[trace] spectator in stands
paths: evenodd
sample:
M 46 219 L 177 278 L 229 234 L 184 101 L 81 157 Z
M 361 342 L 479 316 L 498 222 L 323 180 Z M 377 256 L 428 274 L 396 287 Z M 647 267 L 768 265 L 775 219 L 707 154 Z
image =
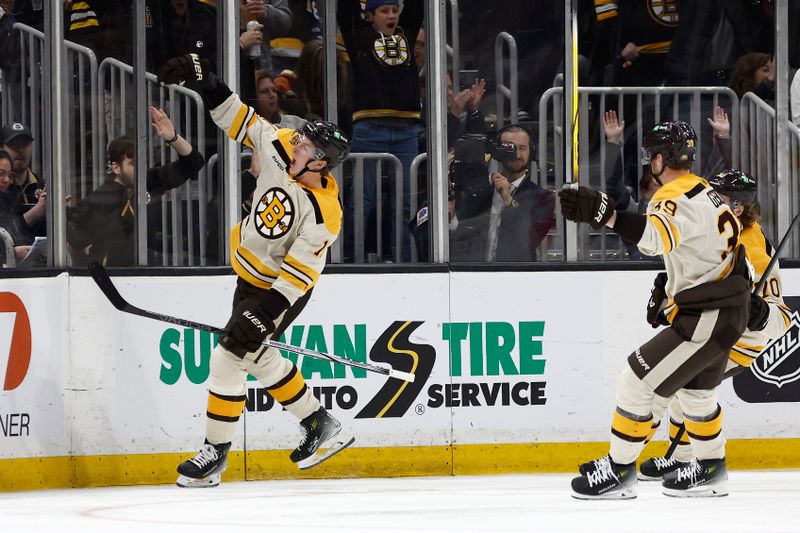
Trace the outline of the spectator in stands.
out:
M 420 127 L 419 70 L 411 50 L 411 44 L 416 37 L 421 26 L 424 7 L 422 0 L 405 0 L 402 11 L 398 0 L 367 0 L 362 17 L 359 0 L 339 0 L 337 14 L 347 51 L 352 63 L 354 84 L 354 102 L 352 152 L 387 153 L 395 155 L 401 161 L 403 176 L 394 176 L 395 180 L 402 179 L 403 199 L 394 198 L 396 186 L 388 186 L 391 206 L 389 211 L 392 257 L 405 261 L 410 261 L 410 231 L 405 223 L 401 230 L 401 242 L 397 243 L 394 229 L 396 204 L 402 206 L 401 220 L 410 220 L 410 168 L 412 160 L 418 155 L 418 131 Z M 368 228 L 370 217 L 376 212 L 376 206 L 382 199 L 376 197 L 377 179 L 375 162 L 367 162 L 364 166 L 364 220 L 358 222 Z M 353 229 L 355 200 L 350 193 L 346 198 L 345 222 L 349 234 Z
M 13 181 L 7 192 L 13 201 L 12 206 L 13 211 L 23 217 L 31 231 L 33 236 L 46 236 L 46 200 L 45 181 L 34 173 L 30 167 L 33 148 L 33 137 L 29 128 L 21 123 L 15 122 L 4 126 L 1 133 L 3 149 L 10 155 L 13 164 L 12 173 Z
M 265 118 L 270 122 L 281 128 L 301 129 L 306 123 L 306 120 L 298 116 L 283 113 L 279 106 L 278 93 L 276 86 L 271 75 L 263 71 L 258 74 L 257 79 L 256 91 L 257 95 L 255 108 L 258 115 Z
M 161 7 L 161 41 L 159 45 L 160 54 L 156 59 L 155 66 L 160 65 L 168 58 L 191 53 L 195 53 L 209 61 L 213 70 L 217 60 L 217 14 L 216 9 L 199 0 L 170 0 L 169 5 Z
M 261 26 L 262 38 L 258 43 L 260 50 L 258 57 L 258 68 L 272 75 L 277 74 L 272 59 L 271 40 L 281 38 L 287 35 L 292 25 L 293 15 L 288 0 L 240 0 L 240 19 L 243 30 L 248 21 L 257 21 Z
M 454 93 L 452 79 L 448 73 L 446 80 L 446 90 L 448 110 L 447 117 L 447 143 L 448 149 L 452 148 L 456 140 L 467 134 L 482 135 L 486 133 L 486 123 L 485 118 L 480 108 L 481 101 L 486 92 L 484 79 L 476 79 L 471 86 L 461 91 L 457 94 Z M 426 123 L 425 117 L 427 110 L 427 95 L 425 79 L 427 74 L 423 70 L 420 76 L 420 90 L 422 113 L 422 122 Z M 420 128 L 419 152 L 426 152 L 427 133 L 426 128 Z
M 15 251 L 15 258 L 18 263 L 24 257 L 30 249 L 33 240 L 26 223 L 21 216 L 14 212 L 13 206 L 14 200 L 9 194 L 8 191 L 13 181 L 12 176 L 12 160 L 10 156 L 7 152 L 0 150 L 0 227 L 8 232 L 12 239 Z
M 537 251 L 548 232 L 555 224 L 554 211 L 556 195 L 532 181 L 532 159 L 535 148 L 530 132 L 520 125 L 511 125 L 499 130 L 492 156 L 500 165 L 499 171 L 491 173 L 487 180 L 455 175 L 457 229 L 451 232 L 451 260 L 456 261 L 496 261 L 500 262 L 537 261 Z
M 420 72 L 420 76 L 424 72 L 426 60 L 426 39 L 425 28 L 421 27 L 417 35 L 414 45 L 414 57 Z
M 284 70 L 296 70 L 298 62 L 305 44 L 316 39 L 322 38 L 322 23 L 315 1 L 301 0 L 289 0 L 289 7 L 291 14 L 291 24 L 288 30 L 280 36 L 270 36 L 273 69 L 271 73 L 276 74 Z
M 748 92 L 752 92 L 767 102 L 774 102 L 775 96 L 774 73 L 774 64 L 770 55 L 762 53 L 749 53 L 740 57 L 737 61 L 730 79 L 730 87 L 741 97 Z
M 134 154 L 136 145 L 129 137 L 119 137 L 108 144 L 108 159 L 110 163 L 110 179 L 80 201 L 76 207 L 67 209 L 67 240 L 74 265 L 84 265 L 90 260 L 95 260 L 106 266 L 134 266 L 136 262 L 135 229 L 135 214 L 136 200 L 134 196 L 135 178 Z M 148 196 L 156 196 L 181 185 L 189 179 L 196 179 L 198 172 L 204 164 L 204 159 L 187 140 L 180 136 L 167 115 L 159 109 L 151 106 L 150 115 L 155 133 L 171 146 L 178 154 L 178 160 L 165 165 L 149 169 L 146 176 Z
M 324 42 L 320 39 L 313 39 L 304 44 L 295 69 L 296 83 L 300 90 L 300 93 L 307 103 L 309 114 L 305 117 L 311 120 L 320 118 L 324 118 L 326 97 L 324 71 L 325 73 L 325 59 Z M 340 117 L 340 125 L 346 133 L 351 129 L 348 118 L 344 116 L 347 102 L 348 86 L 347 65 L 343 53 L 337 50 L 337 106 Z

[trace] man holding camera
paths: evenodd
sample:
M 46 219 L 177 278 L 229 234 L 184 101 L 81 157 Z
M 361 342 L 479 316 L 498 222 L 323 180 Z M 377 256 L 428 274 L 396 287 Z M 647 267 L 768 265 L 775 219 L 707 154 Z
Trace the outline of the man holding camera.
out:
M 531 180 L 531 162 L 534 149 L 529 131 L 518 125 L 510 125 L 499 131 L 492 156 L 501 165 L 499 171 L 491 173 L 490 182 L 494 189 L 489 217 L 487 251 L 486 257 L 487 261 L 536 261 L 536 250 L 555 223 L 554 215 L 555 195 Z

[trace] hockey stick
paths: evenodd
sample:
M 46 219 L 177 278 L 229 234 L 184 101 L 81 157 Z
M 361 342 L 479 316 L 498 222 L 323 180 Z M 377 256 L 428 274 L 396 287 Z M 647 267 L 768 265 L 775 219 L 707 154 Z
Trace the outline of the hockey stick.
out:
M 800 218 L 800 212 L 792 220 L 789 227 L 776 248 L 770 261 L 764 271 L 760 279 L 753 290 L 753 294 L 758 295 L 761 291 L 767 280 L 771 271 L 777 262 L 780 254 L 788 241 L 792 231 Z M 671 443 L 665 455 L 665 459 L 670 459 L 676 450 L 678 445 L 686 430 L 684 422 L 679 427 L 674 440 Z
M 114 307 L 120 311 L 159 321 L 213 333 L 221 333 L 220 328 L 142 309 L 127 302 L 114 285 L 104 267 L 95 261 L 88 265 L 89 273 L 99 288 Z M 353 360 L 343 357 L 298 347 L 275 341 L 268 340 L 262 343 L 264 345 L 318 359 L 326 360 L 384 375 L 409 382 L 413 382 L 415 378 L 414 374 Z

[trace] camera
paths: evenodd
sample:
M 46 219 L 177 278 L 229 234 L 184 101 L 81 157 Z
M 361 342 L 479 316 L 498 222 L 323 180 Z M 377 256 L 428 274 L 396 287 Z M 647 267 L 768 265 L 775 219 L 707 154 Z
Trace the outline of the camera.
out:
M 491 154 L 492 158 L 500 163 L 505 163 L 517 159 L 517 147 L 515 143 L 511 142 L 500 142 L 493 146 Z

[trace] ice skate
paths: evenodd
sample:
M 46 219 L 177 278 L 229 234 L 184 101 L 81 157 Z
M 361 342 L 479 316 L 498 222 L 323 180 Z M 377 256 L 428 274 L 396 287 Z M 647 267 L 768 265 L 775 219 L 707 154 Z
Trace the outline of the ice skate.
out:
M 664 475 L 663 486 L 663 493 L 668 496 L 679 497 L 713 497 L 728 496 L 726 480 L 728 479 L 725 458 L 720 459 L 694 460 L 685 466 Z
M 185 488 L 202 488 L 218 486 L 221 480 L 221 475 L 227 467 L 227 453 L 232 443 L 227 443 L 215 445 L 206 442 L 197 454 L 192 458 L 180 464 L 177 469 L 180 475 L 176 482 L 178 486 Z
M 689 463 L 677 461 L 674 457 L 667 458 L 663 457 L 654 457 L 642 462 L 639 469 L 639 480 L 644 481 L 655 481 L 662 480 L 664 475 L 677 469 L 687 466 Z
M 317 411 L 299 422 L 304 433 L 303 437 L 299 445 L 290 455 L 290 459 L 297 464 L 300 469 L 309 469 L 326 460 L 350 445 L 354 442 L 355 438 L 342 431 L 341 423 L 332 416 L 321 406 Z
M 635 463 L 620 465 L 614 462 L 607 456 L 591 463 L 595 468 L 584 475 L 577 477 L 572 480 L 573 497 L 580 499 L 631 499 L 636 497 L 636 487 L 637 481 Z
M 579 473 L 583 476 L 589 475 L 588 473 L 596 471 L 603 463 L 608 462 L 610 458 L 606 455 L 598 459 L 583 463 L 579 467 Z

